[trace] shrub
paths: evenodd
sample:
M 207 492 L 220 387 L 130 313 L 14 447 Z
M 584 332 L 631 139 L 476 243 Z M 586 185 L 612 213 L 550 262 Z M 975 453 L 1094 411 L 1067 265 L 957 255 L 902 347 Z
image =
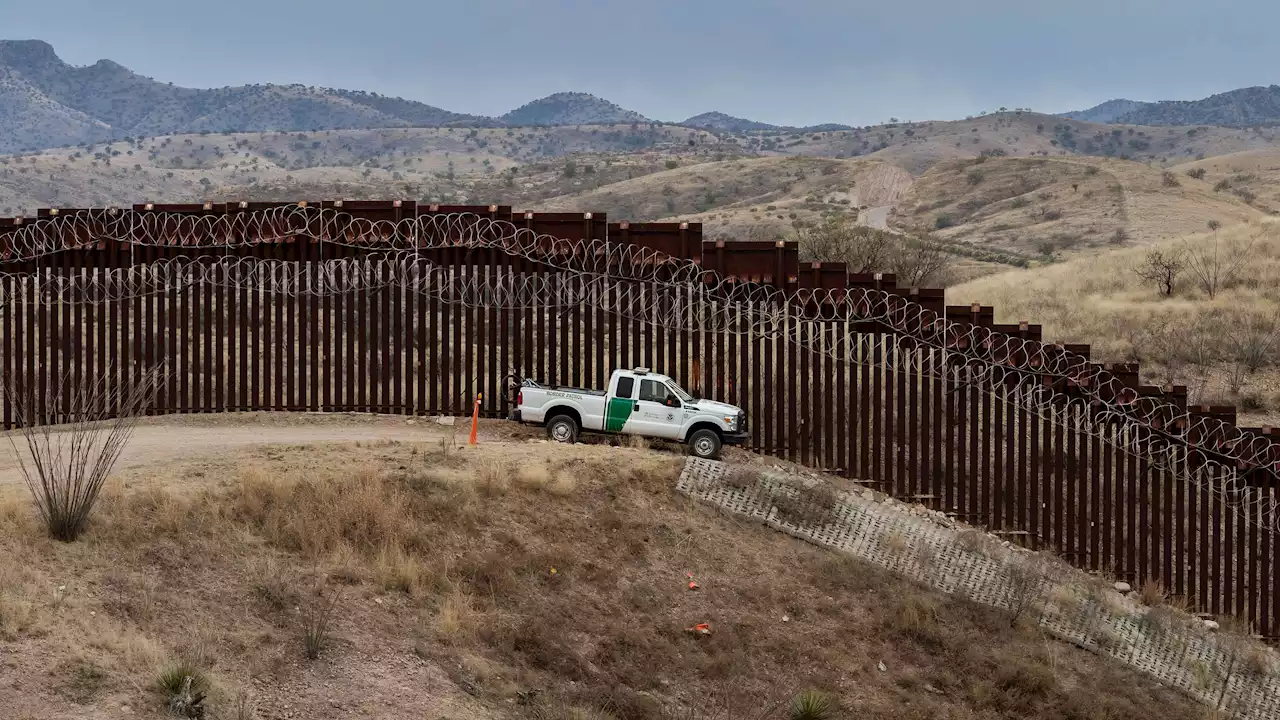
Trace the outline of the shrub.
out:
M 185 718 L 203 718 L 205 710 L 203 704 L 208 688 L 208 681 L 203 671 L 188 662 L 180 662 L 166 668 L 161 672 L 157 683 L 161 691 L 165 696 L 166 708 L 174 715 Z
M 673 159 L 665 161 L 665 168 L 669 170 L 676 169 L 679 165 L 678 161 Z
M 109 369 L 95 379 L 76 384 L 69 371 L 40 393 L 19 391 L 6 377 L 3 392 L 23 425 L 21 430 L 8 436 L 22 475 L 32 495 L 38 513 L 50 536 L 64 542 L 73 542 L 83 533 L 109 474 L 163 378 L 163 367 L 146 368 L 135 382 Z M 64 395 L 69 401 L 62 425 L 56 429 L 45 421 L 46 408 L 60 407 Z M 19 449 L 19 436 L 25 446 L 25 451 Z
M 797 695 L 793 700 L 788 715 L 789 720 L 829 720 L 834 717 L 834 708 L 830 699 L 821 693 L 813 690 L 809 690 Z
M 1155 284 L 1162 295 L 1171 296 L 1175 290 L 1177 279 L 1186 268 L 1186 262 L 1182 250 L 1164 251 L 1153 247 L 1144 257 L 1142 261 L 1134 270 L 1139 277 Z
M 944 229 L 954 227 L 957 223 L 954 217 L 949 214 L 942 214 L 937 217 L 935 221 L 935 229 Z
M 777 516 L 780 520 L 794 524 L 827 525 L 835 520 L 839 499 L 833 490 L 822 483 L 811 487 L 799 486 L 790 486 L 792 493 L 788 493 L 786 489 L 780 488 L 773 493 L 771 501 L 775 508 Z
M 732 466 L 727 469 L 724 480 L 724 484 L 729 487 L 737 489 L 746 489 L 755 486 L 758 482 L 760 477 L 758 473 L 748 468 L 741 466 Z
M 337 606 L 339 597 L 336 592 L 326 598 L 321 590 L 317 589 L 315 596 L 301 608 L 301 618 L 304 652 L 308 659 L 316 660 L 331 642 L 331 625 Z
M 1203 180 L 1206 174 L 1206 170 L 1203 168 L 1194 168 L 1187 171 L 1186 174 L 1190 177 L 1197 180 Z
M 1179 187 L 1180 183 L 1175 174 L 1170 171 L 1164 171 L 1162 174 L 1162 185 L 1167 188 Z

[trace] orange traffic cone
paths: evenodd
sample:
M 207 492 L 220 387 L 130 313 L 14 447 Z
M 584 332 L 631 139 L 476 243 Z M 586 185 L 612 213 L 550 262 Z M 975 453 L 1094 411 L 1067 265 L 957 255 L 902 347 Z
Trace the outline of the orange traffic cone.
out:
M 476 397 L 469 439 L 469 444 L 473 446 L 477 444 L 477 435 L 478 415 L 483 395 L 481 392 Z

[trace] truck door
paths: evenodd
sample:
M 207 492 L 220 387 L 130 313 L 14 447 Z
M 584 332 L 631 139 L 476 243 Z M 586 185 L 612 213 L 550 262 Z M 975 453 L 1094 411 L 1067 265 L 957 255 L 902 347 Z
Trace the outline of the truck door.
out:
M 607 396 L 605 414 L 604 431 L 610 433 L 628 432 L 634 431 L 628 426 L 635 423 L 637 404 L 635 399 L 636 383 L 634 377 L 627 375 L 619 375 L 614 390 L 613 394 Z
M 627 431 L 646 436 L 677 440 L 683 423 L 683 414 L 680 401 L 664 382 L 646 378 L 641 378 L 639 394 L 636 404 L 638 417 L 635 430 Z

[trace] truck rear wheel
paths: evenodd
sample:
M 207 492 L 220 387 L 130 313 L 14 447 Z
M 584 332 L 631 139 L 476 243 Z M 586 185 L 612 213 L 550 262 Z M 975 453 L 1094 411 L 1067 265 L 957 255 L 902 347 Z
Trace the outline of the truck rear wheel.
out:
M 722 443 L 718 434 L 712 430 L 704 428 L 696 431 L 689 438 L 687 442 L 691 453 L 695 456 L 704 459 L 719 460 Z
M 565 415 L 559 415 L 552 418 L 547 424 L 547 430 L 548 438 L 553 441 L 570 444 L 575 443 L 578 435 L 579 429 L 577 423 L 572 417 Z

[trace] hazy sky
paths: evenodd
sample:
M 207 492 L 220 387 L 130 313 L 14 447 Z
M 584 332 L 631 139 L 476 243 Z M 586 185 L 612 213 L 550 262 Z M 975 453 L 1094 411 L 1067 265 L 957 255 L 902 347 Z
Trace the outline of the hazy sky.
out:
M 145 75 L 180 85 L 210 87 L 259 82 L 290 82 L 367 90 L 414 99 L 455 111 L 495 115 L 552 92 L 571 90 L 594 93 L 658 120 L 679 120 L 710 109 L 778 124 L 844 123 L 862 125 L 889 119 L 948 119 L 1006 106 L 1058 112 L 1087 107 L 1107 99 L 1193 99 L 1239 87 L 1280 82 L 1280 3 L 1273 0 L 1076 0 L 625 0 L 461 0 L 445 3 L 416 0 L 223 0 L 198 4 L 171 0 L 0 0 L 0 38 L 49 40 L 64 60 L 81 66 L 107 57 Z

